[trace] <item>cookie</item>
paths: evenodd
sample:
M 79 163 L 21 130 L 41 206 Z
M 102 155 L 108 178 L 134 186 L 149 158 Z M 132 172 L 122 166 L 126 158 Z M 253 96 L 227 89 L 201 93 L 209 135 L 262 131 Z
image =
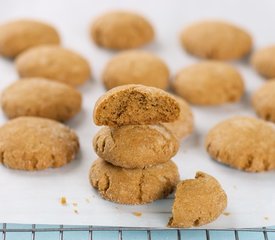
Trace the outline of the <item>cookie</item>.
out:
M 249 33 L 235 25 L 225 22 L 212 20 L 214 21 L 203 21 L 195 23 L 186 28 L 182 33 L 180 37 L 181 43 L 184 48 L 191 54 L 204 58 L 220 60 L 228 60 L 239 59 L 243 57 L 248 54 L 251 50 L 252 46 L 252 39 Z
M 51 44 L 56 45 L 60 44 L 60 38 L 58 33 L 54 27 L 46 23 L 28 19 L 20 19 L 22 20 L 17 20 L 5 23 L 0 26 L 0 55 L 13 58 L 22 52 L 32 47 L 45 44 Z
M 252 56 L 251 60 L 251 64 L 253 67 L 258 73 L 266 78 L 270 79 L 271 78 L 275 78 L 275 45 L 267 47 L 266 47 L 255 52 Z
M 227 206 L 227 196 L 218 181 L 213 177 L 205 173 L 201 172 L 197 172 L 195 178 L 182 181 L 177 185 L 174 204 L 173 203 L 172 216 L 168 224 L 171 227 L 182 227 L 184 228 L 201 226 L 209 223 L 213 221 L 218 218 Z
M 252 104 L 257 114 L 262 118 L 268 121 L 275 122 L 275 79 L 273 79 L 266 83 L 255 92 L 252 97 Z
M 104 127 L 94 136 L 93 145 L 95 151 L 98 156 L 114 165 L 125 168 L 142 168 L 151 166 L 169 161 L 176 153 L 179 147 L 179 143 L 172 133 L 164 127 L 160 125 L 129 125 L 116 128 Z
M 250 117 L 233 117 L 218 124 L 211 129 L 207 135 L 205 145 L 207 151 L 212 158 L 224 164 L 231 166 L 231 167 L 249 172 L 259 172 L 271 170 L 275 168 L 275 129 L 273 125 L 262 120 Z
M 55 168 L 60 167 L 68 163 L 75 158 L 76 153 L 78 152 L 79 146 L 78 137 L 74 131 L 62 124 L 52 120 L 36 117 L 19 117 L 8 122 L 0 127 L 0 162 L 7 167 L 13 169 L 33 171 L 34 170 L 42 170 L 48 168 Z
M 115 166 L 101 159 L 97 159 L 93 164 L 90 171 L 90 181 L 92 186 L 97 189 L 103 198 L 110 201 L 122 204 L 143 204 L 152 202 L 155 200 L 167 197 L 175 188 L 179 180 L 179 173 L 176 165 L 171 161 L 148 168 L 142 169 L 126 169 Z
M 65 121 L 70 119 L 80 111 L 81 107 L 81 94 L 72 87 L 62 83 L 56 82 L 41 78 L 31 78 L 27 79 L 22 79 L 12 84 L 3 91 L 1 101 L 2 108 L 5 114 L 10 118 L 14 118 L 22 116 L 34 116 L 48 118 L 60 121 Z
M 39 77 L 46 78 L 54 80 L 74 86 L 80 85 L 87 81 L 91 77 L 91 72 L 89 64 L 86 59 L 85 59 L 77 53 L 67 49 L 57 46 L 51 46 L 40 46 L 32 48 L 26 51 L 19 55 L 16 59 L 16 67 L 18 72 L 20 76 L 24 78 L 31 77 Z
M 141 85 L 130 84 L 130 85 L 119 86 L 110 90 L 101 97 L 98 100 L 95 105 L 93 116 L 94 121 L 96 125 L 116 126 L 129 125 L 156 124 L 162 122 L 170 122 L 176 120 L 179 116 L 180 108 L 179 110 L 179 105 L 173 96 L 160 89 Z
M 173 83 L 173 85 L 175 92 L 189 102 L 193 104 L 202 105 L 219 105 L 227 103 L 231 103 L 239 101 L 244 92 L 244 83 L 242 77 L 236 69 L 228 64 L 216 61 L 205 61 L 200 63 L 194 64 L 181 70 L 177 75 Z
M 178 119 L 173 122 L 167 123 L 162 123 L 162 125 L 166 127 L 172 133 L 173 133 L 176 138 L 180 140 L 183 139 L 193 132 L 194 126 L 194 120 L 193 115 L 191 109 L 187 103 L 182 98 L 174 96 L 177 101 L 179 104 L 180 110 L 180 114 Z
M 154 32 L 153 28 L 149 22 L 142 16 L 138 14 L 132 12 L 124 11 L 113 11 L 102 15 L 95 20 L 92 25 L 91 30 L 91 34 L 92 38 L 96 44 L 102 47 L 119 50 L 126 49 L 136 48 L 146 44 L 152 41 L 154 37 Z

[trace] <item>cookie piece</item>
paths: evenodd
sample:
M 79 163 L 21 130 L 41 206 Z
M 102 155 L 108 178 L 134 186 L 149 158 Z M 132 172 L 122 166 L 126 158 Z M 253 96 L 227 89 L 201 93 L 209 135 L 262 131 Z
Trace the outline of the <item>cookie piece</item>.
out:
M 39 77 L 46 78 L 54 80 L 68 84 L 73 86 L 77 86 L 82 84 L 88 80 L 91 76 L 91 72 L 89 64 L 86 59 L 85 59 L 77 53 L 67 49 L 57 46 L 39 46 L 30 49 L 26 51 L 19 55 L 16 59 L 16 67 L 18 72 L 21 77 Z
M 174 81 L 173 86 L 176 93 L 181 96 L 189 102 L 193 104 L 204 105 L 218 105 L 235 102 L 239 101 L 244 92 L 244 83 L 242 77 L 239 73 L 235 68 L 228 64 L 216 61 L 206 61 L 200 63 L 194 64 L 181 70 L 177 75 Z
M 194 126 L 194 120 L 193 115 L 191 109 L 187 103 L 182 98 L 175 96 L 174 97 L 177 101 L 179 104 L 180 110 L 180 114 L 178 119 L 173 122 L 169 123 L 162 123 L 163 127 L 164 126 L 173 133 L 176 138 L 180 140 L 181 139 L 183 139 L 193 132 Z
M 30 78 L 28 79 L 22 79 L 12 84 L 3 91 L 1 101 L 2 108 L 5 114 L 10 118 L 14 118 L 22 116 L 34 116 L 48 118 L 60 121 L 65 121 L 70 119 L 80 111 L 81 107 L 81 94 L 72 87 L 65 84 L 41 78 Z
M 243 57 L 251 51 L 252 45 L 252 39 L 249 33 L 235 25 L 225 22 L 212 20 L 214 21 L 203 21 L 195 23 L 186 28 L 181 34 L 180 38 L 182 45 L 186 50 L 188 52 L 199 57 L 211 59 L 222 60 L 228 60 L 239 59 Z
M 163 89 L 167 89 L 169 82 L 169 70 L 165 62 L 155 55 L 148 52 L 142 51 L 132 50 L 130 51 L 126 51 L 118 54 L 108 62 L 103 72 L 102 78 L 105 86 L 108 89 L 122 85 L 131 84 L 140 84 L 148 86 L 151 86 Z
M 132 12 L 124 11 L 113 11 L 102 15 L 96 19 L 92 25 L 91 30 L 91 35 L 95 43 L 100 46 L 107 48 L 120 50 L 125 49 L 136 48 L 146 44 L 152 41 L 154 37 L 154 32 L 153 28 L 149 22 L 142 16 L 138 14 Z
M 99 98 L 95 105 L 93 116 L 96 125 L 116 126 L 129 125 L 156 124 L 163 122 L 170 122 L 176 120 L 179 116 L 180 108 L 179 110 L 179 105 L 172 95 L 162 90 L 157 88 L 140 85 L 129 84 L 129 85 L 120 86 L 112 89 Z
M 56 45 L 60 44 L 60 40 L 59 35 L 55 28 L 48 24 L 41 22 L 33 20 L 27 19 L 20 19 L 22 20 L 17 20 L 6 23 L 0 26 L 0 55 L 13 58 L 25 50 L 35 46 L 46 44 L 51 44 Z
M 273 79 L 266 83 L 255 92 L 252 97 L 252 103 L 255 110 L 258 115 L 265 120 L 275 122 L 275 79 Z
M 42 170 L 48 168 L 53 168 L 60 167 L 68 163 L 75 158 L 75 156 L 79 149 L 78 137 L 74 131 L 62 124 L 52 120 L 36 117 L 19 117 L 8 122 L 0 127 L 0 162 L 4 164 L 7 167 L 13 169 L 33 171 L 34 170 Z
M 172 217 L 169 222 L 167 226 L 174 227 L 182 227 L 186 228 L 195 226 L 195 227 L 207 224 L 213 221 L 218 218 L 227 206 L 227 196 L 218 181 L 213 177 L 205 173 L 201 172 L 197 172 L 195 178 L 182 181 L 177 186 L 175 196 L 175 200 L 173 206 L 172 213 Z
M 267 171 L 275 168 L 275 130 L 274 126 L 262 120 L 250 117 L 233 117 L 218 124 L 210 130 L 206 137 L 205 146 L 209 154 L 213 159 L 237 169 L 243 170 L 249 172 L 256 172 Z
M 111 163 L 111 164 L 125 168 L 142 168 L 151 166 L 169 161 L 176 153 L 179 147 L 179 143 L 172 133 L 164 127 L 160 125 L 128 125 L 116 128 L 104 127 L 95 135 L 93 142 L 93 146 L 96 153 L 99 157 Z
M 90 171 L 90 182 L 92 186 L 98 190 L 100 194 L 104 199 L 122 204 L 143 204 L 153 202 L 153 201 L 167 197 L 175 188 L 179 180 L 179 173 L 176 165 L 171 161 L 148 168 L 142 169 L 126 169 L 112 165 L 101 159 L 97 159 L 93 164 Z
M 275 45 L 267 47 L 266 47 L 255 52 L 252 56 L 251 60 L 251 64 L 256 71 L 261 75 L 269 79 L 271 78 L 275 78 Z

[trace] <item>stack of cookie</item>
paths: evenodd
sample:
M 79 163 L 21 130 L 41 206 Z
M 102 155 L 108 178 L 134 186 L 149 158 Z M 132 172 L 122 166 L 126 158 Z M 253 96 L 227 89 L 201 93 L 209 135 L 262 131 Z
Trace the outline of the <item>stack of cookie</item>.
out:
M 123 204 L 144 204 L 168 196 L 175 188 L 179 180 L 179 175 L 177 167 L 171 160 L 179 148 L 179 144 L 177 138 L 160 122 L 171 122 L 176 120 L 179 116 L 180 110 L 178 102 L 169 94 L 162 90 L 152 87 L 146 87 L 142 85 L 127 85 L 114 88 L 101 97 L 97 102 L 94 109 L 94 122 L 98 125 L 106 125 L 96 135 L 93 142 L 94 150 L 100 158 L 93 163 L 90 173 L 90 181 L 93 187 L 97 189 L 103 198 L 115 202 Z

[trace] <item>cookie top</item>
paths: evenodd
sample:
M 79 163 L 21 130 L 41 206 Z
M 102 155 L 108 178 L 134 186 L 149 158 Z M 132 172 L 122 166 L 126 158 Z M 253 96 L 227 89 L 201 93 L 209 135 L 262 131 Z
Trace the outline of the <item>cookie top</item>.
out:
M 19 117 L 8 122 L 0 127 L 0 162 L 9 168 L 23 170 L 40 170 L 48 168 L 54 168 L 62 166 L 73 160 L 79 148 L 78 137 L 74 131 L 62 124 L 52 120 L 36 117 Z
M 115 166 L 99 158 L 98 160 L 94 161 L 90 171 L 90 181 L 92 186 L 97 189 L 103 198 L 110 201 L 122 204 L 143 204 L 167 197 L 175 188 L 179 180 L 179 173 L 176 165 L 171 161 L 148 168 L 142 169 L 127 169 Z
M 35 116 L 53 119 L 59 121 L 65 121 L 71 118 L 79 112 L 81 108 L 81 94 L 71 86 L 61 83 L 41 78 L 30 78 L 28 79 L 22 79 L 12 84 L 2 92 L 1 101 L 1 105 L 4 112 L 9 118 L 14 118 L 22 116 Z
M 195 226 L 199 226 L 207 224 L 217 219 L 226 207 L 227 205 L 227 196 L 218 181 L 213 177 L 205 173 L 201 172 L 197 172 L 195 178 L 182 181 L 177 186 L 172 212 L 172 217 L 168 224 L 171 227 L 182 227 L 186 228 Z
M 118 54 L 109 61 L 104 70 L 102 76 L 103 82 L 106 88 L 110 89 L 117 86 L 128 84 L 139 84 L 156 87 L 163 89 L 167 89 L 169 82 L 169 70 L 165 62 L 158 57 L 151 53 L 143 51 L 130 50 Z
M 151 166 L 169 161 L 176 153 L 179 147 L 179 143 L 172 133 L 164 127 L 160 125 L 129 125 L 116 128 L 104 127 L 94 136 L 93 145 L 95 151 L 98 156 L 114 165 L 126 168 L 142 168 Z
M 176 93 L 181 96 L 189 102 L 193 104 L 204 105 L 218 105 L 222 104 L 235 102 L 239 101 L 244 91 L 244 83 L 242 77 L 236 69 L 232 66 L 228 64 L 216 61 L 205 61 L 200 63 L 194 64 L 179 71 L 173 83 L 173 86 Z
M 7 57 L 12 57 L 12 58 L 16 56 L 27 49 L 36 46 L 46 44 L 51 44 L 58 45 L 60 42 L 60 38 L 58 33 L 54 27 L 46 23 L 28 19 L 20 19 L 22 20 L 17 20 L 5 23 L 0 26 L 0 55 Z
M 256 172 L 267 171 L 275 168 L 275 130 L 274 126 L 262 120 L 250 117 L 233 117 L 218 124 L 211 129 L 207 135 L 205 145 L 207 151 L 212 158 L 218 161 L 234 168 L 250 172 Z
M 157 88 L 140 85 L 129 84 L 129 85 L 120 86 L 112 89 L 99 98 L 95 105 L 93 116 L 94 121 L 96 125 L 117 126 L 127 125 L 156 124 L 163 122 L 170 122 L 176 120 L 179 116 L 180 108 L 179 110 L 179 105 L 172 95 L 162 90 Z
M 77 53 L 67 49 L 57 46 L 40 46 L 32 48 L 26 51 L 19 55 L 16 59 L 16 67 L 18 72 L 21 77 L 39 77 L 46 78 L 54 80 L 68 84 L 73 86 L 77 86 L 82 84 L 88 80 L 91 76 L 91 72 L 89 64 L 86 59 L 85 59 Z
M 269 46 L 264 48 L 257 51 L 253 54 L 251 59 L 251 63 L 253 67 L 258 73 L 267 78 L 275 78 L 275 58 L 274 60 L 275 52 L 275 45 L 271 46 Z
M 199 57 L 211 59 L 222 60 L 227 60 L 238 59 L 243 57 L 251 51 L 252 45 L 252 39 L 249 33 L 235 25 L 226 22 L 213 20 L 211 21 L 205 21 L 197 22 L 191 25 L 185 29 L 182 33 L 180 38 L 182 45 L 186 50 L 188 52 Z
M 255 92 L 252 97 L 252 104 L 257 114 L 262 118 L 268 121 L 270 121 L 275 122 L 275 79 L 273 79 L 266 83 Z
M 181 97 L 174 96 L 174 97 L 177 101 L 179 104 L 180 110 L 180 114 L 178 119 L 172 122 L 168 123 L 162 123 L 163 127 L 164 126 L 173 133 L 176 138 L 180 140 L 183 139 L 193 132 L 194 126 L 194 121 L 193 114 L 191 109 L 184 99 L 180 98 Z
M 113 11 L 102 15 L 95 20 L 92 25 L 91 30 L 91 35 L 95 43 L 100 46 L 107 48 L 120 50 L 125 49 L 136 48 L 148 43 L 152 41 L 154 37 L 154 32 L 153 28 L 149 22 L 142 16 L 138 14 L 132 12 L 124 11 Z

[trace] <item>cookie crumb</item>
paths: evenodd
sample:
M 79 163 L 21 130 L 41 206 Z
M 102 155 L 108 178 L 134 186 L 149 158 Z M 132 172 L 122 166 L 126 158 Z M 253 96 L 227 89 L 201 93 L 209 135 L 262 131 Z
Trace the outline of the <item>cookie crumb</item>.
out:
M 90 199 L 88 198 L 85 199 L 87 203 L 90 203 Z
M 269 218 L 268 217 L 264 217 L 265 220 L 269 220 Z
M 71 204 L 75 207 L 79 206 L 78 205 L 78 203 L 74 202 Z
M 78 210 L 74 209 L 74 213 L 77 214 L 79 214 Z
M 231 214 L 228 212 L 224 212 L 223 215 L 228 216 Z
M 137 217 L 141 217 L 142 215 L 142 213 L 140 212 L 133 212 L 131 213 Z
M 64 196 L 60 198 L 60 201 L 61 205 L 65 206 L 66 204 L 67 206 L 67 201 L 66 196 L 65 198 Z

